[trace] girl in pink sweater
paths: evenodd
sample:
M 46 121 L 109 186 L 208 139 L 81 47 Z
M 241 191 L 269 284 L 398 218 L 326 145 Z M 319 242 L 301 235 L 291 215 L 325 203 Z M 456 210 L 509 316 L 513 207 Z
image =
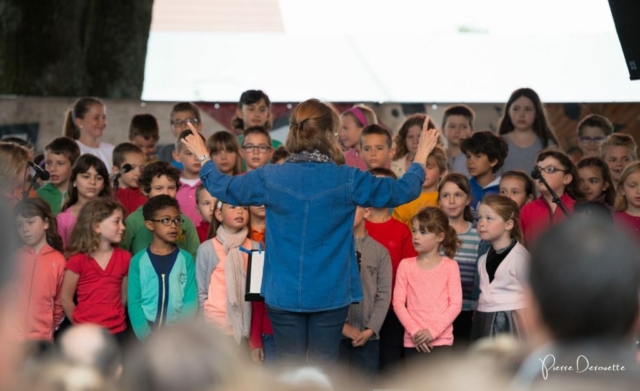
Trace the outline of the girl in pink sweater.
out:
M 460 244 L 456 231 L 450 226 L 448 217 L 437 207 L 426 207 L 412 218 L 412 227 L 413 245 L 419 257 L 404 259 L 399 265 L 393 297 L 393 308 L 405 329 L 404 345 L 406 357 L 422 355 L 423 353 L 444 352 L 453 345 L 453 322 L 462 310 L 462 292 L 460 272 L 457 262 L 452 258 Z
M 485 337 L 490 337 L 502 333 L 509 333 L 517 336 L 521 334 L 521 323 L 518 312 L 524 307 L 524 286 L 526 279 L 526 269 L 530 256 L 525 247 L 521 244 L 522 234 L 518 223 L 519 215 L 519 209 L 517 203 L 508 197 L 499 195 L 486 195 L 479 207 L 477 228 L 480 238 L 490 243 L 491 247 L 488 252 L 480 257 L 478 264 L 480 294 L 476 313 L 473 320 L 471 337 L 472 341 Z

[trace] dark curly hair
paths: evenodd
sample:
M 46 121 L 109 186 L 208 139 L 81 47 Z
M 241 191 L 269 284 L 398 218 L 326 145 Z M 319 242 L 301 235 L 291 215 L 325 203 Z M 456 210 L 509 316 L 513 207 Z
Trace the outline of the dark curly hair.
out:
M 158 211 L 169 207 L 176 207 L 180 212 L 179 202 L 175 199 L 168 195 L 163 194 L 150 198 L 144 205 L 142 211 L 144 220 L 146 221 L 154 219 Z
M 167 176 L 167 178 L 175 182 L 178 187 L 180 184 L 180 171 L 167 162 L 157 161 L 145 166 L 138 180 L 138 185 L 144 194 L 148 194 L 151 190 L 151 184 L 153 179 L 163 176 Z
M 493 173 L 496 173 L 503 165 L 508 153 L 508 143 L 501 137 L 496 135 L 490 131 L 481 131 L 477 132 L 474 132 L 470 137 L 463 140 L 461 144 L 461 149 L 464 154 L 474 154 L 481 153 L 486 154 L 490 162 L 496 160 L 497 164 L 492 169 Z

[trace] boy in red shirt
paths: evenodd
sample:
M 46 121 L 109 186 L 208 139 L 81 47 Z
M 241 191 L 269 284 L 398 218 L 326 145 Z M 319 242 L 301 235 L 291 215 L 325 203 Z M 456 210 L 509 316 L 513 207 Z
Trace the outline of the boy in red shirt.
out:
M 114 187 L 117 188 L 116 195 L 117 199 L 125 207 L 125 218 L 139 207 L 145 204 L 147 199 L 142 193 L 137 183 L 146 162 L 146 157 L 140 148 L 131 143 L 121 143 L 114 148 L 112 158 L 114 166 L 112 170 L 116 175 L 114 182 Z

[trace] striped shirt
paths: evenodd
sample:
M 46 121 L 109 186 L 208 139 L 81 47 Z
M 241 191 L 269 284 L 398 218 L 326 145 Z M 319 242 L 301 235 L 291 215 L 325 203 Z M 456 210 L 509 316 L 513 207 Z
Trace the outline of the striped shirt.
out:
M 476 230 L 470 222 L 467 231 L 463 233 L 459 233 L 458 238 L 463 242 L 453 258 L 458 264 L 460 271 L 463 294 L 463 311 L 469 311 L 475 308 L 476 303 L 472 298 L 472 293 L 474 284 L 474 280 L 478 278 L 478 271 L 477 267 L 479 247 L 481 240 Z

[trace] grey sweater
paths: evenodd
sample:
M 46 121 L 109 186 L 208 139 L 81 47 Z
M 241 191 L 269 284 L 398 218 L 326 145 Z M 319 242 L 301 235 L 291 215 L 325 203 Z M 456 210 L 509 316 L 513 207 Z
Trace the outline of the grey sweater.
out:
M 365 233 L 364 237 L 356 240 L 356 248 L 361 254 L 360 274 L 363 294 L 363 302 L 349 305 L 348 317 L 346 323 L 361 330 L 367 328 L 372 330 L 374 334 L 371 339 L 378 339 L 380 330 L 388 312 L 391 298 L 392 274 L 392 267 L 390 257 L 386 248 Z

